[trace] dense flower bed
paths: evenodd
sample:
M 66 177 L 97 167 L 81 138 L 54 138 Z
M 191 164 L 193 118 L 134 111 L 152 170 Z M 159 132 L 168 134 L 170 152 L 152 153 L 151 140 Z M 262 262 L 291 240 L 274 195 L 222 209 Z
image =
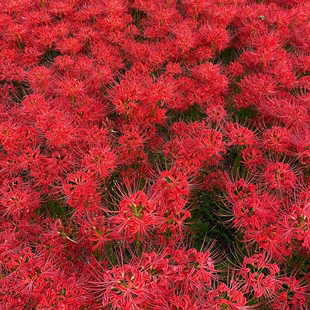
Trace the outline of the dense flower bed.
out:
M 0 306 L 2 310 L 33 309 L 197 310 L 204 309 L 309 309 L 310 269 L 310 2 L 305 0 L 22 0 L 0 0 Z

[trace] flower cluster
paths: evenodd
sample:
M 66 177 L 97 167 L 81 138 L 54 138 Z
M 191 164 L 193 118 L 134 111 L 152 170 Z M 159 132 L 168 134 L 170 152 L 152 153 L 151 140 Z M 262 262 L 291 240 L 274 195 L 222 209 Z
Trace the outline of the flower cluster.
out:
M 62 0 L 0 0 L 0 305 L 0 309 L 82 309 L 149 310 L 252 309 L 309 309 L 310 305 L 310 96 L 310 2 L 302 0 Z M 234 241 L 230 249 L 221 238 L 221 228 L 229 230 Z M 200 241 L 196 221 L 207 225 L 206 236 Z M 201 199 L 203 192 L 216 197 L 217 208 L 209 208 L 216 201 L 206 202 Z M 217 231 L 216 246 L 204 246 L 212 231 Z M 211 214 L 215 229 L 203 214 Z M 195 219 L 193 210 L 202 216 Z

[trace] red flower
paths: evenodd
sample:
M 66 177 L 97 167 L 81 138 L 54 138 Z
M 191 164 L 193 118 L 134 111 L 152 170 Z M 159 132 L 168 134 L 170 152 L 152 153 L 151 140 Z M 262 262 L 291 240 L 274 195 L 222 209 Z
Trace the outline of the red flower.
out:
M 283 190 L 281 189 L 287 190 L 291 190 L 294 186 L 296 181 L 296 177 L 292 170 L 290 170 L 290 166 L 289 164 L 285 164 L 281 162 L 277 162 L 275 163 L 269 163 L 266 169 L 265 174 L 265 179 L 267 184 L 269 188 L 274 189 Z

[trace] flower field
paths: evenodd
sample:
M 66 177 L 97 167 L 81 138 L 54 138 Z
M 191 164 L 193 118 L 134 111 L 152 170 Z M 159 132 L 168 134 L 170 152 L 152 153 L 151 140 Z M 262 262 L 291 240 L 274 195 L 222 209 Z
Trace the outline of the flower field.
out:
M 249 309 L 310 310 L 310 0 L 0 0 L 0 310 L 88 310 L 244 310 Z

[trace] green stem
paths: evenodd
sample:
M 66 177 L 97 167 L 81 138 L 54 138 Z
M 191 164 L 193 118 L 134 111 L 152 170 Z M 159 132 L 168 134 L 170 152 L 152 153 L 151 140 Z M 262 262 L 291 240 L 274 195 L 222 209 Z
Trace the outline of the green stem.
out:
M 97 261 L 99 260 L 99 256 L 98 249 L 97 247 L 95 251 L 93 254 Z
M 18 35 L 16 35 L 17 43 L 18 46 L 20 50 L 23 50 L 23 48 L 22 44 Z
M 48 204 L 50 208 L 50 212 L 52 213 L 52 216 L 56 218 L 57 217 L 58 217 L 57 211 L 56 208 L 54 201 L 50 200 L 49 199 Z
M 310 168 L 308 168 L 305 172 L 305 181 L 307 182 L 310 175 Z
M 233 167 L 233 173 L 236 178 L 237 175 L 237 170 L 238 170 L 240 166 L 241 156 L 241 148 L 242 147 L 238 146 L 237 153 L 237 155 L 234 162 Z
M 194 20 L 197 21 L 198 17 L 197 10 L 197 8 L 195 8 L 194 16 Z
M 156 103 L 154 104 L 156 105 L 151 108 L 151 117 L 156 118 L 157 111 L 158 107 Z
M 182 55 L 182 66 L 185 67 L 185 56 L 183 52 Z
M 136 16 L 136 23 L 137 27 L 139 27 L 141 22 L 141 11 L 137 11 Z
M 141 258 L 142 253 L 141 248 L 140 235 L 138 231 L 136 234 L 136 243 L 138 255 L 139 258 Z
M 111 241 L 109 245 L 110 255 L 112 264 L 115 265 L 116 265 L 116 261 L 115 256 L 113 250 L 113 241 Z
M 128 122 L 128 117 L 127 112 L 125 112 L 124 117 L 124 124 L 127 124 Z

